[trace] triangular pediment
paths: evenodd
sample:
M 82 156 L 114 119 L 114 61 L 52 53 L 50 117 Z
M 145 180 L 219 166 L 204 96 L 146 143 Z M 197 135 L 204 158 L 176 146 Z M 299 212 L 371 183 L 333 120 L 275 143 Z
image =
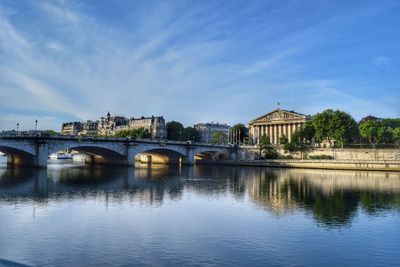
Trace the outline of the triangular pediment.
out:
M 268 121 L 281 120 L 285 120 L 302 119 L 306 119 L 307 116 L 293 111 L 289 111 L 280 109 L 275 109 L 277 110 L 272 111 L 257 118 L 251 121 L 251 123 Z

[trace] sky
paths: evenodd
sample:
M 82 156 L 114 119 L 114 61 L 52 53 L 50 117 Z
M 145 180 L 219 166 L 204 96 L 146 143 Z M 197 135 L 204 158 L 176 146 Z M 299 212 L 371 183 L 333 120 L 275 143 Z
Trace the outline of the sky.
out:
M 279 102 L 281 108 L 311 115 L 329 108 L 347 111 L 357 120 L 370 114 L 380 117 L 400 117 L 400 15 L 400 1 L 343 1 L 337 0 L 317 1 L 239 1 L 150 1 L 113 0 L 87 1 L 28 1 L 0 0 L 0 130 L 15 129 L 18 122 L 21 130 L 33 129 L 35 120 L 39 121 L 38 128 L 59 130 L 62 122 L 94 120 L 108 113 L 130 117 L 163 115 L 166 121 L 181 121 L 186 127 L 201 122 L 244 123 L 275 109 Z

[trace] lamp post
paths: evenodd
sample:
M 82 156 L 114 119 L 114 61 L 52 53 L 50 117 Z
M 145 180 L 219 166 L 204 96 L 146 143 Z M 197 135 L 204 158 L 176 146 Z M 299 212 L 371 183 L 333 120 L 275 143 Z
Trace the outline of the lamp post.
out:
M 38 120 L 35 120 L 35 131 L 37 131 Z

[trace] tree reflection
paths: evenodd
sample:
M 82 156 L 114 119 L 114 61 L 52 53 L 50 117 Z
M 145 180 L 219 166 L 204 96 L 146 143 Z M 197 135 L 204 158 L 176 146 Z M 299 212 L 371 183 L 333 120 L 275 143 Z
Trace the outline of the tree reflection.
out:
M 182 167 L 162 165 L 141 165 L 134 168 L 75 166 L 51 167 L 47 170 L 16 168 L 0 169 L 0 202 L 34 201 L 45 205 L 48 201 L 69 198 L 103 198 L 106 203 L 113 202 L 121 202 L 126 200 L 153 205 L 162 205 L 166 198 L 179 201 L 185 193 L 216 199 L 220 197 L 229 197 L 234 201 L 252 201 L 262 208 L 275 215 L 284 216 L 287 212 L 302 211 L 311 215 L 317 222 L 326 227 L 341 227 L 350 224 L 360 209 L 368 214 L 375 215 L 381 212 L 400 211 L 400 173 L 307 170 L 291 169 L 268 169 L 264 168 L 209 166 Z
M 316 221 L 330 227 L 344 226 L 350 223 L 357 212 L 359 205 L 370 214 L 375 214 L 380 211 L 385 210 L 400 209 L 400 178 L 398 174 L 393 174 L 389 177 L 383 173 L 357 173 L 353 172 L 341 173 L 329 171 L 287 170 L 264 170 L 259 174 L 254 176 L 249 185 L 250 194 L 255 201 L 265 208 L 274 213 L 280 214 L 291 211 L 295 209 L 304 209 L 314 217 Z

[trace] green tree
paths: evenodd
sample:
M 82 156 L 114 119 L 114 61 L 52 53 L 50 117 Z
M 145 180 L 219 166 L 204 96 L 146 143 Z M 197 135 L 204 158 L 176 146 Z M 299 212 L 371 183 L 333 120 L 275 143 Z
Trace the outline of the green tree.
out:
M 288 139 L 286 135 L 284 134 L 282 134 L 279 139 L 279 143 L 283 145 L 287 144 L 288 143 Z
M 302 139 L 302 134 L 301 130 L 293 132 L 292 134 L 292 138 L 291 142 L 285 144 L 284 149 L 289 152 L 291 153 L 300 152 L 301 154 L 301 158 L 303 158 L 303 155 L 310 147 L 307 141 L 303 138 Z
M 182 124 L 178 122 L 174 121 L 173 121 L 166 123 L 167 131 L 167 139 L 170 140 L 176 140 L 181 141 L 186 140 L 186 137 L 184 135 L 184 128 Z
M 47 130 L 45 131 L 47 135 L 48 134 L 50 136 L 58 135 L 59 133 L 53 130 Z
M 260 157 L 263 153 L 264 154 L 264 158 L 269 159 L 274 159 L 278 158 L 278 154 L 277 152 L 271 144 L 269 140 L 270 140 L 268 136 L 267 135 L 263 135 L 260 139 L 259 150 L 260 148 Z
M 315 130 L 312 124 L 311 123 L 307 123 L 299 130 L 294 132 L 291 137 L 291 142 L 285 144 L 284 149 L 291 153 L 298 152 L 302 153 L 301 154 L 302 159 L 304 154 L 310 149 L 311 149 L 313 139 L 315 135 Z
M 242 144 L 247 137 L 247 129 L 244 124 L 240 123 L 237 123 L 239 124 L 235 124 L 232 128 L 231 126 L 231 134 L 232 134 L 234 139 L 233 141 L 239 140 Z
M 226 144 L 228 140 L 228 136 L 223 132 L 221 131 L 217 131 L 213 134 L 211 142 L 213 144 Z
M 398 127 L 393 129 L 392 130 L 392 136 L 394 143 L 399 144 L 400 142 L 400 127 Z
M 367 120 L 363 122 L 360 123 L 359 127 L 360 135 L 364 138 L 368 139 L 368 140 L 374 149 L 375 148 L 377 144 L 383 142 L 385 138 L 386 132 L 384 128 L 384 127 L 379 119 L 375 119 L 377 120 Z
M 393 128 L 399 128 L 400 126 L 400 118 L 386 118 L 381 120 L 383 126 Z
M 140 129 L 136 129 L 135 135 L 136 133 L 136 138 L 148 139 L 151 138 L 151 134 L 149 130 L 144 128 L 138 128 Z
M 354 119 L 348 113 L 338 110 L 327 109 L 321 113 L 314 115 L 312 119 L 312 123 L 315 130 L 315 136 L 318 142 L 325 140 L 331 141 L 332 140 L 336 140 L 336 142 L 342 146 L 350 141 L 351 138 L 357 130 L 357 125 Z
M 329 141 L 330 135 L 330 121 L 332 120 L 334 111 L 332 109 L 328 109 L 320 113 L 315 114 L 312 118 L 312 123 L 315 129 L 316 133 L 315 133 L 317 141 L 321 142 L 326 139 L 328 139 Z
M 191 127 L 186 127 L 188 128 L 184 128 L 182 135 L 182 140 L 193 141 L 200 141 L 200 137 L 198 132 L 195 128 Z
M 316 131 L 314 126 L 313 125 L 312 121 L 307 121 L 301 129 L 300 136 L 304 139 L 309 143 L 311 144 L 316 135 Z
M 357 124 L 350 114 L 337 110 L 336 110 L 333 115 L 333 116 L 330 127 L 330 134 L 333 139 L 339 144 L 343 147 L 343 145 L 349 143 L 351 137 L 357 130 Z

